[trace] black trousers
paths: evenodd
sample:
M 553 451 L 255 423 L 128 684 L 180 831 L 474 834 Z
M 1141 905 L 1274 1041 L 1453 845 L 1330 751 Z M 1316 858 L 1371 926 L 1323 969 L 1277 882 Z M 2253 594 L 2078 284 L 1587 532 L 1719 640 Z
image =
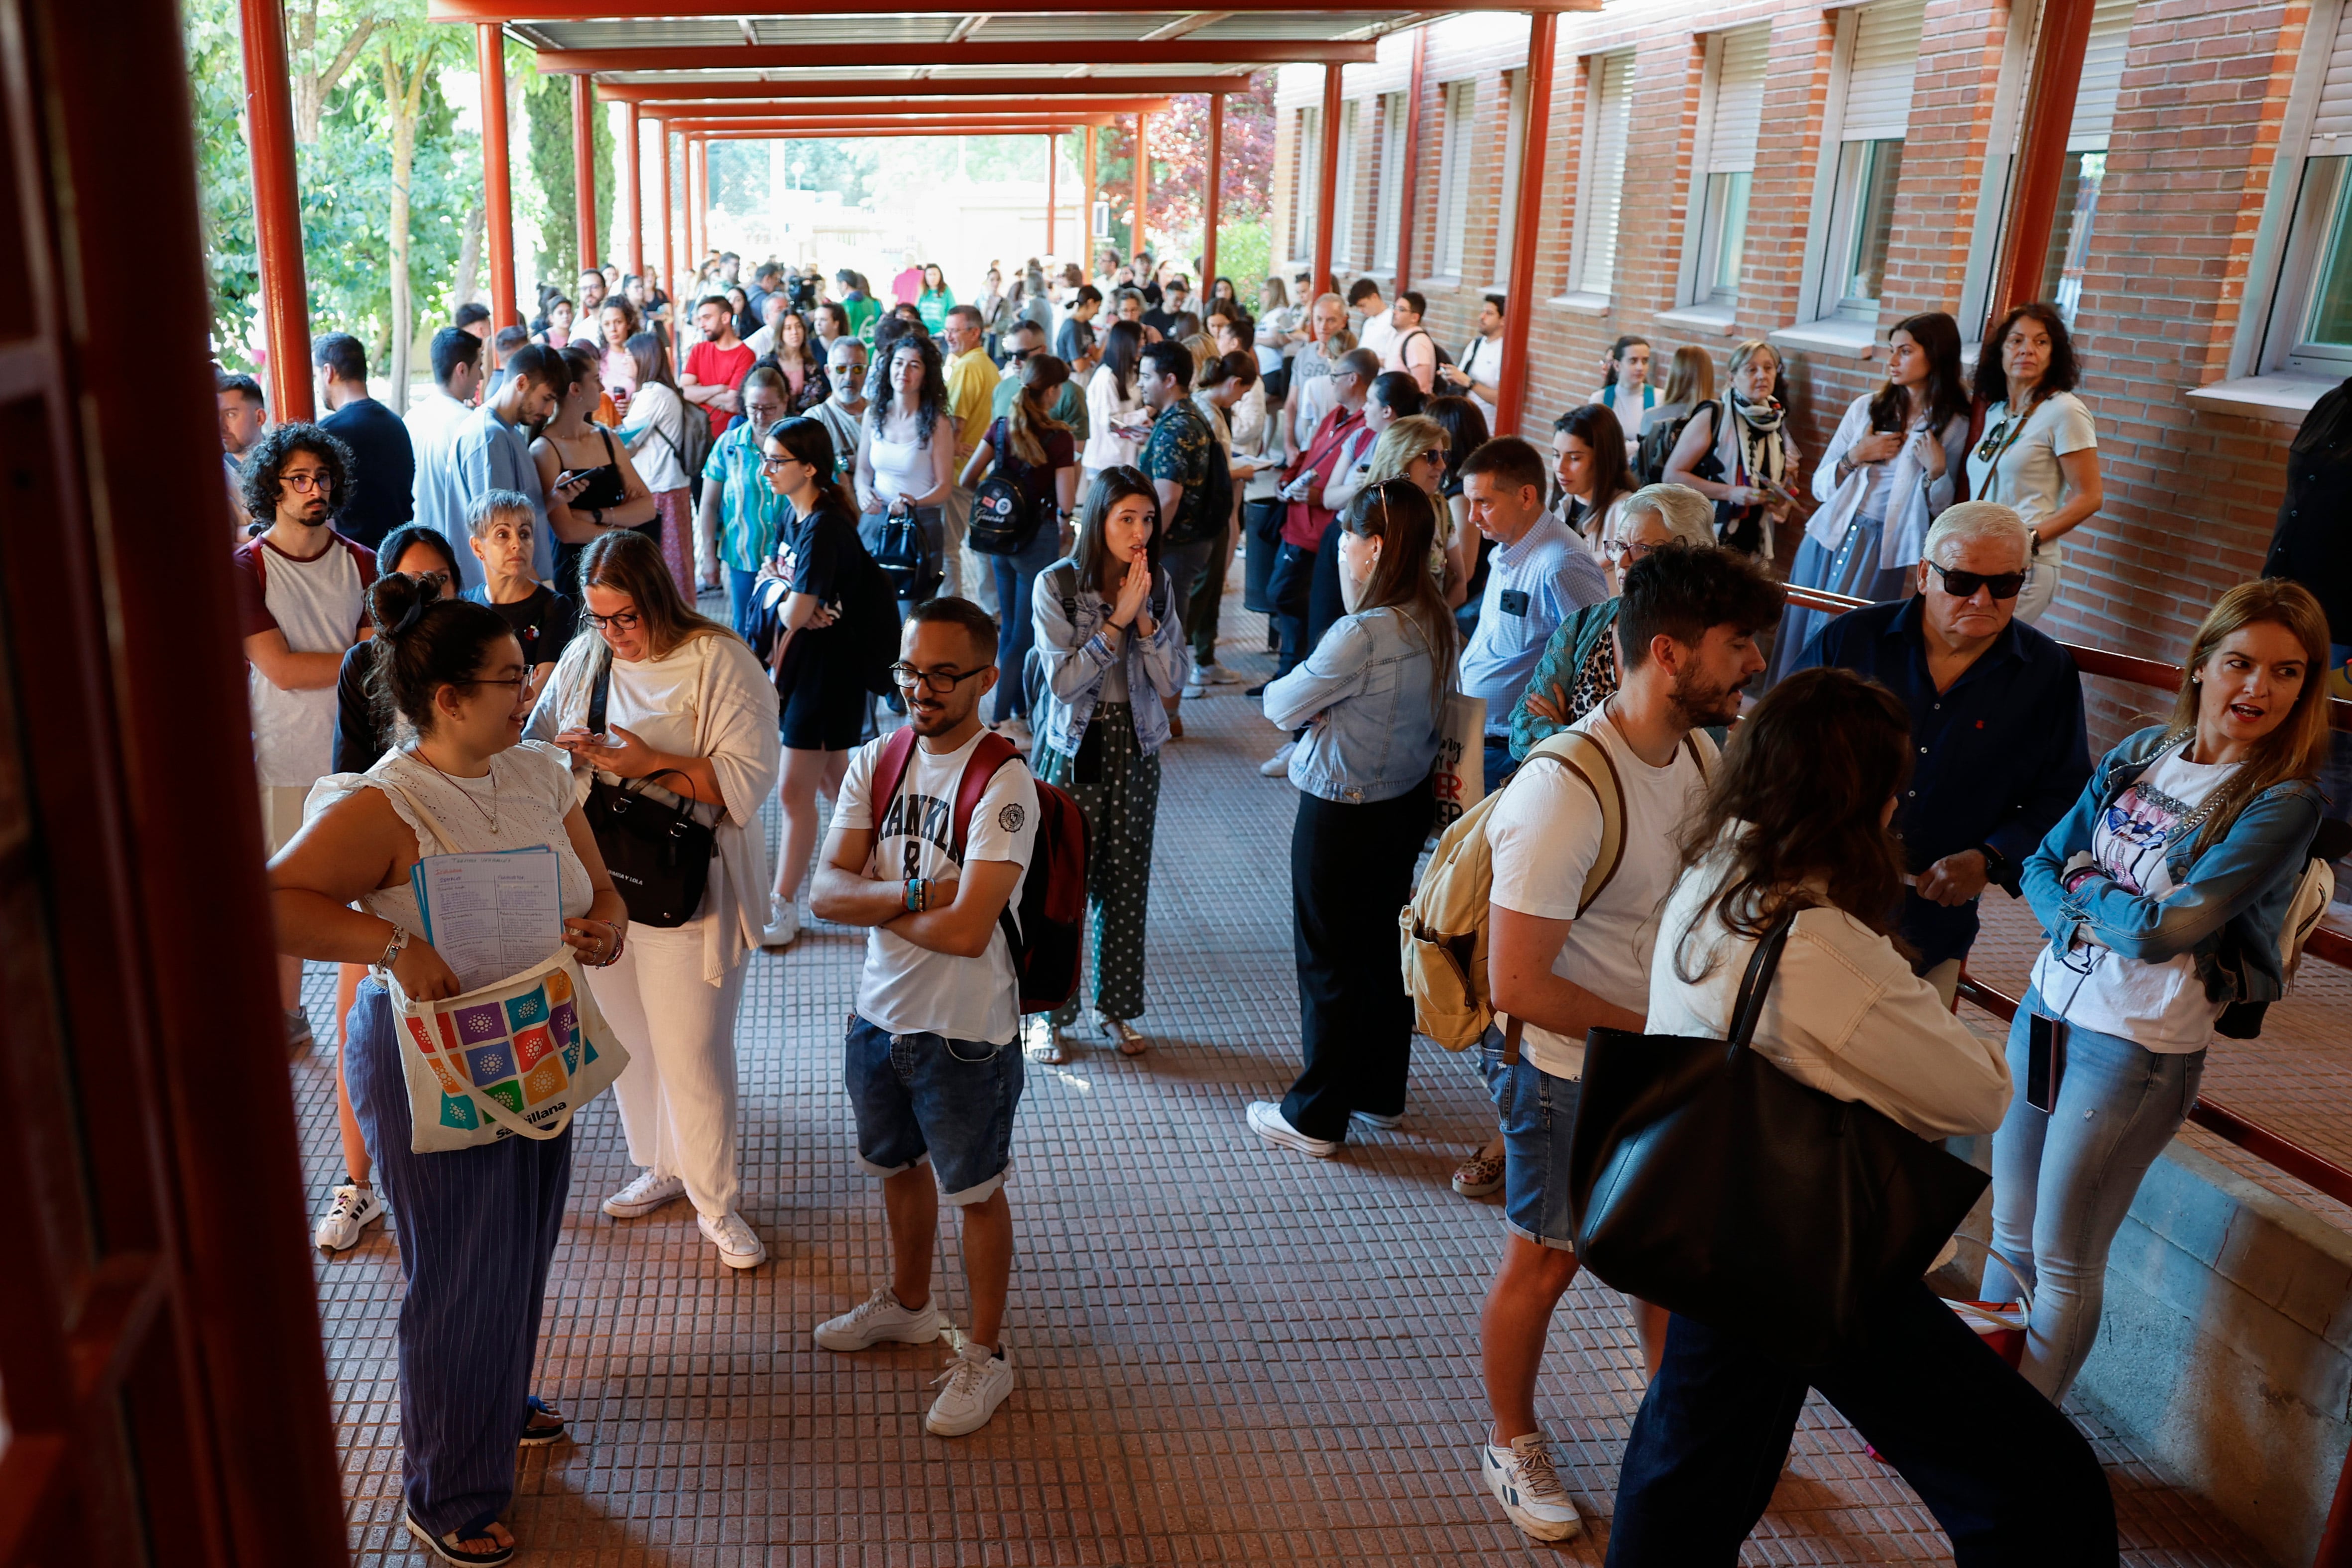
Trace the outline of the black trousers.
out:
M 1339 574 L 1338 542 L 1341 530 L 1336 518 L 1326 529 L 1319 541 L 1309 594 L 1302 658 L 1311 654 L 1329 628 L 1347 615 Z
M 1286 505 L 1276 500 L 1248 500 L 1244 507 L 1245 550 L 1244 609 L 1268 615 L 1275 608 L 1269 587 L 1276 558 L 1281 545 L 1280 533 Z
M 1349 805 L 1301 794 L 1291 842 L 1295 943 L 1302 1021 L 1303 1069 L 1281 1104 L 1289 1124 L 1311 1137 L 1343 1142 L 1353 1110 L 1392 1116 L 1403 1110 L 1413 1018 L 1397 958 L 1397 913 L 1412 895 L 1412 871 L 1433 815 L 1433 787 L 1425 781 L 1402 797 L 1372 804 Z
M 2066 1568 L 2118 1562 L 2113 1500 L 2098 1459 L 2069 1419 L 1979 1341 L 1922 1282 L 1902 1286 L 1874 1318 L 1861 1343 L 1828 1365 L 1804 1369 L 1771 1359 L 1751 1342 L 1674 1315 L 1662 1366 L 1637 1414 L 1624 1456 L 1607 1556 L 1608 1568 L 1728 1568 L 1771 1498 L 1808 1387 L 1817 1388 L 1915 1488 L 1950 1540 L 1958 1568 Z
M 1273 567 L 1268 590 L 1274 605 L 1273 616 L 1278 637 L 1277 675 L 1289 673 L 1312 649 L 1306 634 L 1313 577 L 1317 563 L 1317 552 L 1286 542 L 1281 544 Z

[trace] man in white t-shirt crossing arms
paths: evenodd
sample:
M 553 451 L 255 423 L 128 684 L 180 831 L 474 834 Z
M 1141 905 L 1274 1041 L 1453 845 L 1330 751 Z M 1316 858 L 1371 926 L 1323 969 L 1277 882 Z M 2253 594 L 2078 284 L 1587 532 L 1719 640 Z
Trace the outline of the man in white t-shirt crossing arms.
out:
M 1587 779 L 1562 762 L 1532 757 L 1493 807 L 1486 826 L 1494 867 L 1488 974 L 1497 1019 L 1480 1045 L 1483 1068 L 1500 1111 L 1506 1147 L 1505 1253 L 1481 1316 L 1482 1361 L 1492 1421 L 1479 1460 L 1486 1483 L 1513 1521 L 1533 1539 L 1561 1540 L 1580 1531 L 1582 1520 L 1556 1473 L 1533 1403 L 1551 1314 L 1577 1272 L 1566 1161 L 1580 1094 L 1586 1033 L 1596 1026 L 1641 1031 L 1645 1023 L 1654 916 L 1680 873 L 1679 831 L 1699 810 L 1717 749 L 1700 729 L 1736 719 L 1743 686 L 1765 666 L 1754 637 L 1780 618 L 1781 591 L 1747 557 L 1714 547 L 1671 546 L 1654 551 L 1628 571 L 1615 630 L 1621 671 L 1619 691 L 1572 726 L 1603 746 L 1622 812 L 1621 857 L 1612 875 L 1581 903 L 1603 842 L 1602 777 Z M 1633 1302 L 1636 1326 L 1653 1370 L 1663 1347 L 1664 1312 Z
M 940 597 L 909 613 L 893 676 L 906 699 L 913 742 L 897 778 L 891 739 L 873 741 L 853 754 L 811 896 L 818 918 L 871 928 L 845 1054 L 845 1079 L 856 1118 L 858 1163 L 882 1180 L 893 1262 L 891 1280 L 856 1308 L 817 1327 L 819 1346 L 854 1352 L 882 1342 L 929 1343 L 949 1332 L 929 1278 L 940 1201 L 961 1211 L 965 1268 L 973 1320 L 925 1424 L 935 1436 L 962 1436 L 986 1424 L 1014 1383 L 1001 1339 L 1013 1245 L 1006 1181 L 1014 1112 L 1024 1087 L 1017 981 L 1000 917 L 1017 900 L 1037 833 L 1037 789 L 1025 763 L 981 723 L 980 701 L 995 685 L 996 626 L 975 604 Z M 959 847 L 956 802 L 967 766 L 995 767 Z

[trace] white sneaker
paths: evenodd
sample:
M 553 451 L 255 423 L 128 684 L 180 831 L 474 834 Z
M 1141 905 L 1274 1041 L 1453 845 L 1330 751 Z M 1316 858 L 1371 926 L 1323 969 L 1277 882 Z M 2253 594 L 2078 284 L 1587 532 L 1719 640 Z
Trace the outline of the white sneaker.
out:
M 1221 665 L 1212 662 L 1193 666 L 1194 677 L 1205 684 L 1215 685 L 1239 684 L 1240 678 Z
M 298 1058 L 315 1048 L 316 1039 L 306 1007 L 283 1008 L 286 1047 L 290 1058 Z
M 1276 1102 L 1255 1101 L 1248 1105 L 1246 1117 L 1249 1127 L 1268 1142 L 1292 1149 L 1320 1158 L 1328 1158 L 1339 1152 L 1341 1145 L 1336 1142 L 1312 1138 L 1299 1131 L 1288 1122 Z
M 800 931 L 800 914 L 796 901 L 776 900 L 772 902 L 772 918 L 763 929 L 761 946 L 769 948 L 787 947 L 795 942 Z
M 1015 1377 L 1008 1359 L 1001 1352 L 993 1355 L 967 1341 L 935 1384 L 947 1384 L 932 1405 L 924 1423 L 927 1430 L 937 1436 L 958 1436 L 975 1431 L 986 1424 L 1013 1388 Z
M 1286 773 L 1290 758 L 1296 749 L 1297 742 L 1287 742 L 1273 756 L 1260 765 L 1259 770 L 1264 776 L 1279 777 Z
M 603 1213 L 616 1218 L 637 1217 L 651 1213 L 683 1195 L 685 1191 L 682 1176 L 659 1176 L 650 1170 L 644 1170 L 625 1187 L 603 1202 Z
M 329 1253 L 347 1249 L 355 1245 L 364 1226 L 382 1217 L 385 1210 L 380 1196 L 372 1185 L 346 1184 L 335 1187 L 330 1209 L 319 1221 L 313 1237 L 317 1247 Z
M 1514 1524 L 1532 1540 L 1563 1541 L 1581 1533 L 1584 1525 L 1580 1512 L 1559 1478 L 1544 1434 L 1538 1432 L 1522 1436 L 1507 1447 L 1482 1443 L 1481 1468 L 1488 1486 Z
M 1402 1127 L 1404 1118 L 1402 1114 L 1386 1115 L 1378 1114 L 1360 1110 L 1350 1111 L 1350 1120 L 1376 1130 L 1391 1132 Z
M 819 1324 L 814 1335 L 819 1347 L 836 1352 L 856 1352 L 883 1342 L 919 1344 L 936 1341 L 949 1327 L 935 1298 L 920 1310 L 910 1310 L 900 1304 L 887 1283 L 850 1311 Z
M 1208 684 L 1197 669 L 1188 673 L 1181 696 L 1186 700 L 1203 700 L 1208 694 Z
M 718 1249 L 721 1261 L 730 1268 L 740 1269 L 755 1268 L 766 1260 L 764 1245 L 737 1212 L 730 1210 L 715 1220 L 707 1215 L 698 1215 L 698 1225 L 701 1233 Z

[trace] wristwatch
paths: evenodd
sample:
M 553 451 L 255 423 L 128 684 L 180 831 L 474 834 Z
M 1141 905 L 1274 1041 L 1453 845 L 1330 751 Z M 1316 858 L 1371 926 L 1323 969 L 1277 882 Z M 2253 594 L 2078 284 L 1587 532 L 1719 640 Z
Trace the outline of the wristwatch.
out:
M 394 922 L 393 932 L 378 962 L 378 967 L 388 973 L 392 970 L 396 960 L 411 940 L 411 932 Z

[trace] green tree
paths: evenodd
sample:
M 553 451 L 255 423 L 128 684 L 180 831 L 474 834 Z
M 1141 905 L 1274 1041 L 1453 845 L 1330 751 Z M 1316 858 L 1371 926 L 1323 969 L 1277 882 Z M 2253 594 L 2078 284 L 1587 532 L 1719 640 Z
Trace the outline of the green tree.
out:
M 408 22 L 378 30 L 374 39 L 374 61 L 382 89 L 384 116 L 391 132 L 391 163 L 387 213 L 389 371 L 393 409 L 404 413 L 416 331 L 411 266 L 412 214 L 416 142 L 425 92 L 452 31 L 428 23 Z
M 571 294 L 580 266 L 572 111 L 572 77 L 562 75 L 540 76 L 533 65 L 527 76 L 524 89 L 529 113 L 528 167 L 539 195 L 539 246 L 535 259 L 535 277 Z M 592 117 L 592 150 L 597 235 L 610 237 L 614 203 L 614 178 L 617 144 L 604 105 L 599 102 Z M 608 247 L 602 243 L 595 247 L 601 261 Z

